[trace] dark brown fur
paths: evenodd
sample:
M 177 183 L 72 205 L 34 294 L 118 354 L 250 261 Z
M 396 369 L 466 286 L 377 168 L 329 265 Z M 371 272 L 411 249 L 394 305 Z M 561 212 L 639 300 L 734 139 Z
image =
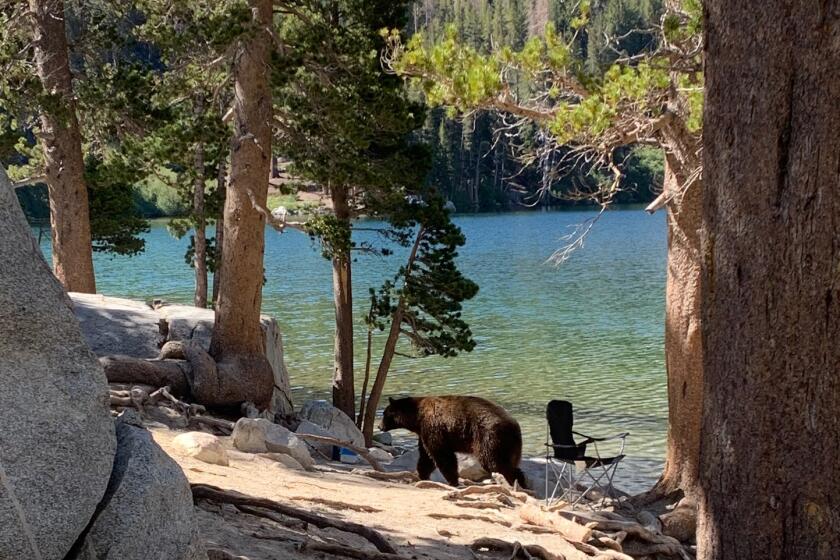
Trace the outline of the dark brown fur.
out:
M 467 396 L 439 396 L 435 397 L 411 397 L 390 401 L 384 412 L 380 428 L 384 431 L 401 428 L 417 433 L 420 440 L 417 472 L 421 479 L 428 479 L 436 466 L 451 485 L 458 486 L 458 465 L 455 453 L 459 452 L 473 455 L 488 473 L 499 472 L 511 484 L 518 480 L 520 486 L 525 487 L 525 476 L 518 467 L 521 458 L 522 442 L 520 426 L 503 408 L 485 399 Z

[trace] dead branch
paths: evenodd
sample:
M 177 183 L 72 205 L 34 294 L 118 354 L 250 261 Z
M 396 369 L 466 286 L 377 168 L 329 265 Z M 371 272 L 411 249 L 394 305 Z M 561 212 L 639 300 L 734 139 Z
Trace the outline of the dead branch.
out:
M 298 519 L 290 518 L 289 519 L 285 518 L 280 515 L 268 510 L 242 505 L 238 505 L 237 509 L 245 513 L 259 517 L 263 517 L 290 529 L 305 531 L 308 525 L 307 522 Z
M 523 503 L 528 501 L 529 496 L 523 492 L 514 491 L 509 485 L 494 484 L 490 485 L 481 485 L 469 486 L 463 489 L 450 492 L 444 499 L 455 500 L 464 498 L 470 496 L 489 494 L 494 495 L 503 495 L 517 500 Z
M 223 490 L 213 486 L 201 484 L 191 484 L 194 500 L 206 500 L 221 503 L 227 503 L 237 507 L 241 505 L 262 508 L 290 517 L 300 519 L 319 528 L 332 528 L 359 535 L 371 542 L 380 552 L 397 555 L 397 551 L 385 538 L 382 534 L 368 527 L 355 523 L 333 519 L 267 499 L 249 496 L 232 491 Z
M 429 480 L 421 480 L 413 485 L 420 489 L 430 489 L 447 490 L 451 490 L 452 488 L 450 485 Z
M 380 464 L 370 453 L 367 449 L 356 446 L 349 442 L 330 437 L 311 434 L 294 434 L 301 439 L 330 444 L 348 449 L 356 453 L 369 463 L 375 471 L 384 472 L 384 470 Z

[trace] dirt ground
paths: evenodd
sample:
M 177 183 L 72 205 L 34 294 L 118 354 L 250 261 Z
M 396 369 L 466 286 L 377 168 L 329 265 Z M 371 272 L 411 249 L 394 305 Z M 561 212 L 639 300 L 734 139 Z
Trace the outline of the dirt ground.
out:
M 276 462 L 254 455 L 235 452 L 228 437 L 219 438 L 232 453 L 229 467 L 209 464 L 183 455 L 171 442 L 179 432 L 153 427 L 152 432 L 157 442 L 180 464 L 191 483 L 203 483 L 253 496 L 266 498 L 333 518 L 362 524 L 380 531 L 406 558 L 459 559 L 475 560 L 478 556 L 466 546 L 478 538 L 491 537 L 524 544 L 538 544 L 555 553 L 575 555 L 569 543 L 556 535 L 521 530 L 521 523 L 512 510 L 464 507 L 445 499 L 450 490 L 436 488 L 420 489 L 409 483 L 385 482 L 322 465 L 311 472 L 290 469 Z M 315 541 L 343 544 L 374 553 L 375 549 L 363 538 L 333 529 L 305 531 L 258 518 L 238 511 L 234 507 L 199 504 L 198 513 L 200 528 L 210 549 L 222 549 L 251 560 L 265 560 L 319 557 L 324 553 L 308 551 L 302 543 Z

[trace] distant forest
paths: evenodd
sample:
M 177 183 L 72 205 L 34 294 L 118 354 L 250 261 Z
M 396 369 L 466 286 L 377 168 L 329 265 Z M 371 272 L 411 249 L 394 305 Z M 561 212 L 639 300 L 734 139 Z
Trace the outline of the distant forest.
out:
M 622 52 L 632 56 L 655 47 L 656 32 L 649 29 L 658 22 L 662 9 L 661 0 L 592 0 L 589 26 L 575 37 L 571 25 L 578 3 L 566 0 L 420 0 L 414 4 L 409 33 L 421 32 L 427 42 L 433 43 L 442 39 L 448 25 L 455 25 L 462 39 L 483 53 L 504 46 L 521 49 L 529 37 L 541 34 L 549 22 L 570 41 L 574 38 L 574 51 L 580 60 L 583 72 L 596 79 Z M 522 137 L 511 138 L 500 132 L 501 119 L 497 115 L 481 112 L 450 118 L 443 109 L 432 109 L 423 130 L 423 140 L 433 148 L 434 164 L 430 180 L 440 187 L 460 212 L 508 210 L 531 206 L 569 205 L 587 203 L 572 196 L 600 178 L 590 176 L 585 169 L 575 169 L 558 177 L 550 176 L 552 161 L 529 161 L 541 141 L 540 132 L 535 127 Z M 655 148 L 638 147 L 620 154 L 624 178 L 616 202 L 622 203 L 650 201 L 662 184 L 663 165 L 661 152 Z
M 504 134 L 502 116 L 485 112 L 475 112 L 463 115 L 448 114 L 445 109 L 434 108 L 429 110 L 418 139 L 430 147 L 434 161 L 428 181 L 438 187 L 459 212 L 505 211 L 534 207 L 585 204 L 590 201 L 572 195 L 586 190 L 604 178 L 588 173 L 584 167 L 568 169 L 556 175 L 556 156 L 534 157 L 544 141 L 541 131 L 532 125 L 514 134 Z M 440 42 L 449 26 L 454 26 L 462 39 L 482 53 L 505 46 L 520 50 L 530 37 L 541 34 L 549 22 L 572 43 L 582 72 L 595 81 L 621 53 L 634 55 L 654 48 L 657 34 L 650 26 L 659 22 L 662 0 L 591 0 L 589 24 L 575 35 L 571 24 L 577 14 L 578 2 L 567 0 L 418 0 L 413 5 L 406 34 L 422 33 L 425 42 Z M 661 152 L 656 148 L 636 147 L 619 152 L 617 162 L 624 172 L 620 192 L 613 201 L 620 203 L 651 201 L 662 184 L 663 165 Z M 132 212 L 125 205 L 134 206 L 134 211 L 146 217 L 182 214 L 184 210 L 177 193 L 152 177 L 135 185 L 131 197 L 119 193 L 110 197 L 92 215 L 108 214 L 117 204 L 121 213 Z M 33 222 L 44 223 L 48 216 L 46 187 L 41 185 L 17 192 L 27 214 Z M 4 146 L 5 135 L 0 134 L 0 157 L 14 146 Z M 15 163 L 14 158 L 1 157 L 7 163 Z M 527 94 L 527 84 L 522 84 L 522 93 Z

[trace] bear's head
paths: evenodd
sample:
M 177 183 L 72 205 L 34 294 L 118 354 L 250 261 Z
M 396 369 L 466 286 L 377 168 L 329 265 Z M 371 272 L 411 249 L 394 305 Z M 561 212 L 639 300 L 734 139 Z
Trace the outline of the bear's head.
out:
M 401 428 L 413 431 L 417 431 L 417 426 L 418 406 L 417 399 L 410 397 L 395 399 L 389 397 L 389 405 L 384 409 L 382 420 L 379 427 L 381 431 L 388 431 Z

